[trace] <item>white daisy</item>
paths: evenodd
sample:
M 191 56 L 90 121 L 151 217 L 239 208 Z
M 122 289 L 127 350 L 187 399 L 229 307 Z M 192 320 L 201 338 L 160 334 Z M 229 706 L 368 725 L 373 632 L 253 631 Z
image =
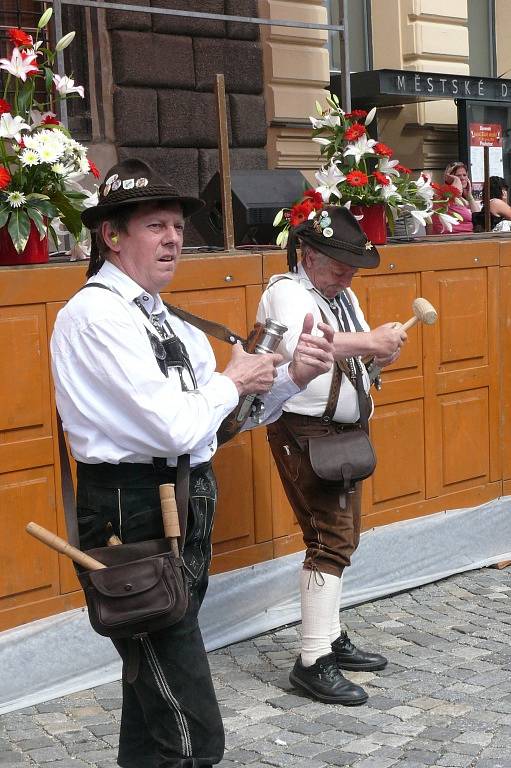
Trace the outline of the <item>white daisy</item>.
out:
M 35 150 L 26 148 L 21 152 L 20 158 L 21 164 L 25 167 L 34 166 L 40 164 L 40 159 L 38 154 Z
M 22 193 L 18 191 L 13 191 L 7 195 L 7 201 L 12 208 L 18 208 L 22 206 L 26 201 L 26 196 Z

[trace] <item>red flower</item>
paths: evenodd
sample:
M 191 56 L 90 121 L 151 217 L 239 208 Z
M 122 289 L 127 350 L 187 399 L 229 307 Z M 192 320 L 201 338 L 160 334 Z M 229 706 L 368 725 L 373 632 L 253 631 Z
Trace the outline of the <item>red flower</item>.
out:
M 1 115 L 5 113 L 11 113 L 12 109 L 11 105 L 6 101 L 5 100 L 0 98 L 0 115 Z
M 355 109 L 350 112 L 345 114 L 345 118 L 348 119 L 353 119 L 364 118 L 368 115 L 367 111 L 360 109 Z
M 313 189 L 307 189 L 304 193 L 304 198 L 311 201 L 315 210 L 320 210 L 323 206 L 323 199 L 320 193 Z
M 60 125 L 60 122 L 56 117 L 51 115 L 48 115 L 42 119 L 41 124 L 44 125 Z
M 4 166 L 0 166 L 0 189 L 2 189 L 6 188 L 9 184 L 11 180 L 11 176 L 9 172 Z
M 355 170 L 348 173 L 346 177 L 346 181 L 350 186 L 357 187 L 367 184 L 368 180 L 368 176 L 364 173 L 357 170 Z
M 374 146 L 374 148 L 375 152 L 380 155 L 391 158 L 393 154 L 393 150 L 389 147 L 383 143 L 379 142 Z
M 377 182 L 383 186 L 388 186 L 390 182 L 389 177 L 379 171 L 374 171 L 373 175 Z
M 17 47 L 22 46 L 33 46 L 33 40 L 32 36 L 28 34 L 21 29 L 17 28 L 12 28 L 8 30 L 8 35 L 12 43 Z
M 441 185 L 435 182 L 431 182 L 431 188 L 438 192 L 441 192 Z
M 92 173 L 95 178 L 100 178 L 100 173 L 96 165 L 90 160 L 88 160 L 89 168 L 90 172 Z
M 302 202 L 297 204 L 291 209 L 290 216 L 290 224 L 294 227 L 299 225 L 304 221 L 308 219 L 309 214 L 314 210 L 314 207 L 311 200 L 306 200 Z
M 344 137 L 347 141 L 355 141 L 359 138 L 366 133 L 365 127 L 359 123 L 355 123 L 346 130 Z
M 411 174 L 412 170 L 407 167 L 400 164 L 396 164 L 395 168 L 399 173 L 406 174 Z
M 18 147 L 21 149 L 25 149 L 25 144 L 23 139 L 22 137 L 18 143 Z

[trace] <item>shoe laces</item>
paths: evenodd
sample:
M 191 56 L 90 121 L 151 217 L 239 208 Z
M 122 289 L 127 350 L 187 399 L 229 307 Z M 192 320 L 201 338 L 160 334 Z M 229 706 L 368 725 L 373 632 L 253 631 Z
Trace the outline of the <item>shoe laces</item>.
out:
M 340 644 L 344 650 L 350 652 L 356 650 L 356 646 L 352 643 L 346 631 L 342 631 L 340 637 Z
M 334 654 L 329 654 L 325 659 L 320 661 L 316 662 L 319 668 L 320 676 L 329 682 L 334 682 L 338 680 L 342 676 L 337 666 Z

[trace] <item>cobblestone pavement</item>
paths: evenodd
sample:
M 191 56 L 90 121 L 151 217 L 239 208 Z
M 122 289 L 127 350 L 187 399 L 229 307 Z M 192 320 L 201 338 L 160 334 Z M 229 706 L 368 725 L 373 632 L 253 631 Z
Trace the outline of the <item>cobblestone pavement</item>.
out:
M 300 768 L 320 768 L 328 766 L 353 766 L 357 768 L 420 768 L 433 765 L 448 768 L 511 768 L 511 567 L 506 570 L 484 569 L 460 575 L 404 593 L 344 611 L 341 617 L 349 629 L 351 638 L 362 647 L 385 652 L 390 663 L 383 672 L 350 674 L 353 680 L 365 686 L 371 696 L 367 705 L 351 708 L 315 703 L 294 691 L 287 679 L 299 647 L 299 626 L 288 627 L 210 654 L 210 661 L 225 724 L 227 746 L 222 768 L 273 766 Z M 121 698 L 120 683 L 111 683 L 0 717 L 0 768 L 22 768 L 27 765 L 49 768 L 114 767 Z

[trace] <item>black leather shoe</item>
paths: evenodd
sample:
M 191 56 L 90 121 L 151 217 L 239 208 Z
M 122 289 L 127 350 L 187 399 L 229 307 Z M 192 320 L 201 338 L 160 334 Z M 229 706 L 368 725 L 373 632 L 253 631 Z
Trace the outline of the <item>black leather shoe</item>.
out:
M 355 671 L 372 671 L 381 670 L 385 668 L 388 662 L 384 656 L 374 653 L 369 653 L 357 648 L 350 640 L 346 632 L 344 630 L 338 639 L 332 643 L 332 650 L 335 655 L 337 665 L 339 669 Z
M 289 676 L 292 685 L 303 690 L 314 698 L 322 702 L 352 706 L 364 704 L 368 700 L 368 695 L 363 688 L 350 682 L 340 672 L 336 663 L 335 654 L 331 653 L 321 657 L 311 666 L 307 667 L 303 666 L 300 656 L 296 661 L 294 667 Z

